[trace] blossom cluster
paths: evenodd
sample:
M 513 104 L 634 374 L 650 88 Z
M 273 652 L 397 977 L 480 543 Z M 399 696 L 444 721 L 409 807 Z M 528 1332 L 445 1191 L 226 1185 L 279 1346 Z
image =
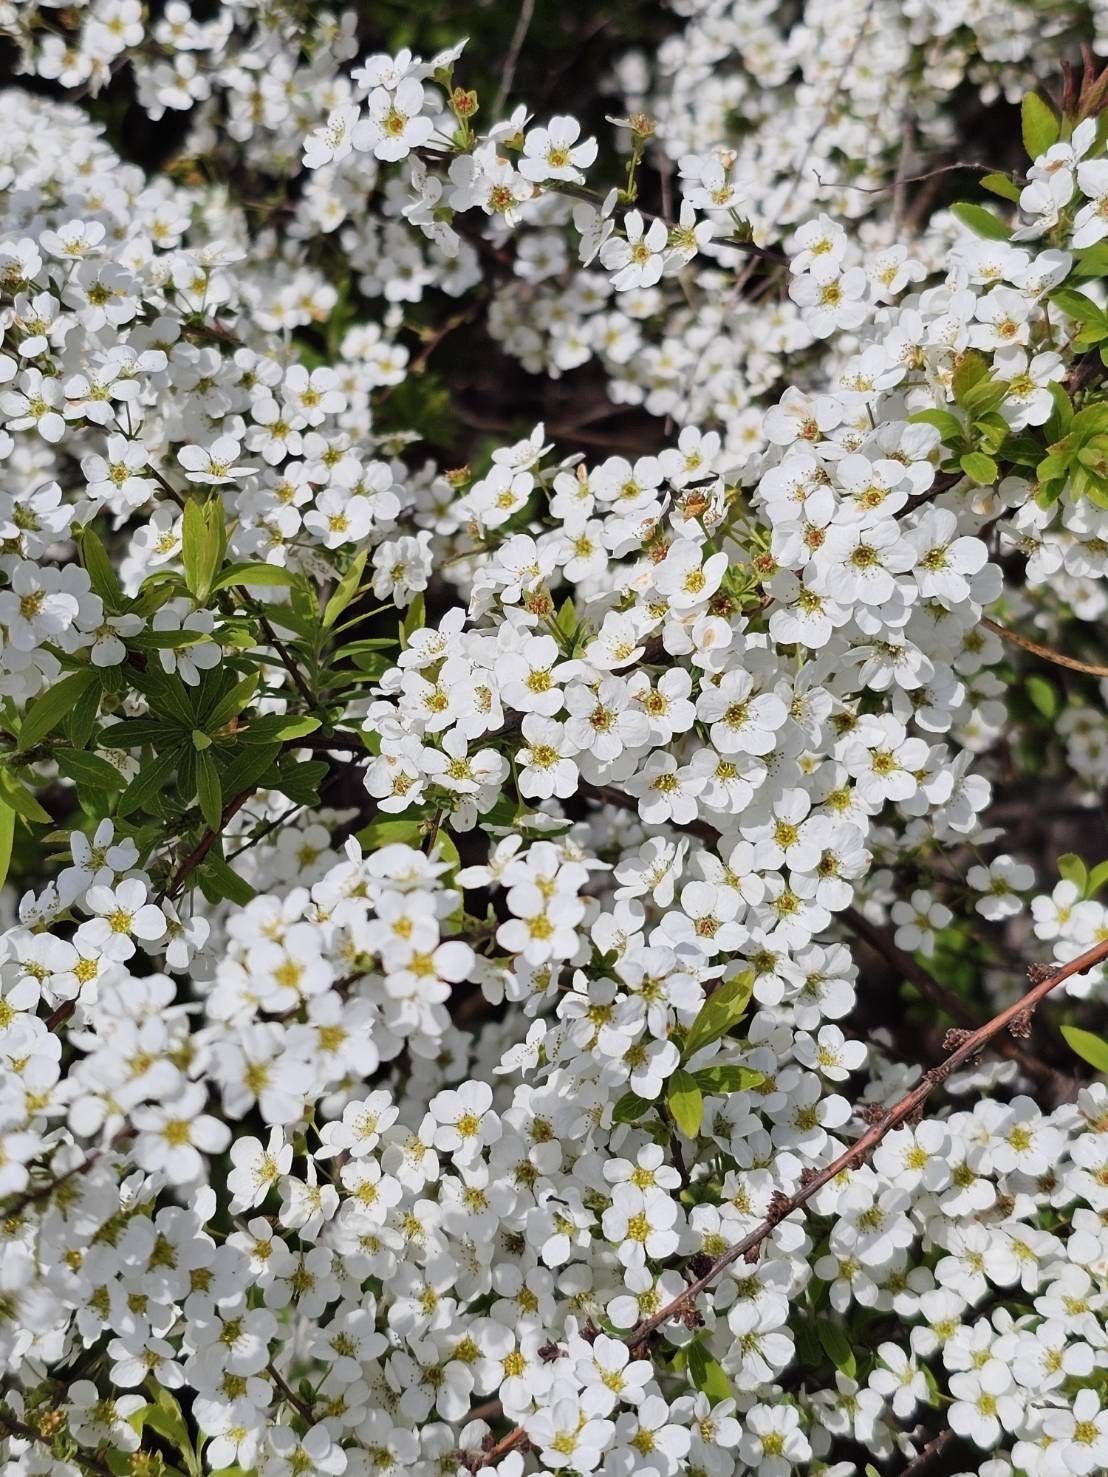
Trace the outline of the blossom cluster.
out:
M 1108 571 L 1107 162 L 1095 67 L 1060 111 L 1027 94 L 1021 166 L 987 176 L 996 205 L 904 206 L 911 173 L 960 141 L 948 94 L 964 79 L 977 108 L 1024 95 L 1098 9 L 822 0 L 798 8 L 682 2 L 656 57 L 629 54 L 616 72 L 628 113 L 604 139 L 567 111 L 482 118 L 462 42 L 431 57 L 363 47 L 358 16 L 232 3 L 199 20 L 183 1 L 98 0 L 66 8 L 0 3 L 23 68 L 74 97 L 0 92 L 0 845 L 7 887 L 0 950 L 0 1443 L 17 1477 L 258 1471 L 264 1477 L 551 1471 L 778 1476 L 900 1470 L 936 1438 L 984 1477 L 1082 1475 L 1108 1467 L 1108 1090 L 1058 1069 L 1049 1022 L 949 1076 L 900 985 L 930 990 L 956 1025 L 1018 999 L 1020 960 L 1073 962 L 1108 941 L 1105 871 L 1068 855 L 1055 872 L 1004 832 L 1001 799 L 1044 778 L 1084 818 L 1108 779 L 1108 672 L 1094 659 Z M 643 446 L 584 452 L 533 418 L 457 467 L 430 453 L 416 410 L 426 358 L 472 314 L 525 370 L 552 380 L 598 368 L 613 406 L 640 408 Z M 81 103 L 126 84 L 145 117 L 190 116 L 179 168 L 145 175 Z M 1103 1070 L 1108 1050 L 1093 1031 L 1108 985 L 1099 961 L 1057 989 L 1070 1038 Z M 943 1089 L 932 1116 L 892 1128 L 813 1191 L 811 1185 L 920 1081 Z M 417 342 L 407 308 L 435 306 L 434 291 L 467 305 Z M 862 942 L 896 968 L 876 1012 Z M 940 976 L 973 957 L 972 1008 Z M 238 179 L 272 183 L 261 207 Z

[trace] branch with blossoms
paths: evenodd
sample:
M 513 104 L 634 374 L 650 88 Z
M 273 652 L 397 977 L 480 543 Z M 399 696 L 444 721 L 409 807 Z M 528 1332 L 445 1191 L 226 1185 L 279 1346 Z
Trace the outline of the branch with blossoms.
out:
M 1063 55 L 1096 18 L 1073 0 L 1045 27 L 1033 0 L 989 10 L 952 18 L 882 0 L 647 12 L 618 0 L 580 27 L 570 8 L 481 9 L 471 45 L 385 50 L 372 10 L 97 4 L 17 7 L 0 25 L 37 90 L 0 92 L 0 864 L 6 925 L 0 930 L 0 1438 L 8 1461 L 125 1477 L 366 1477 L 370 1469 L 788 1477 L 792 1471 L 915 1471 L 959 1443 L 1015 1471 L 1108 1470 L 1103 1357 L 1108 880 L 1095 817 L 1108 775 L 1108 725 L 1097 627 L 1108 607 L 1108 168 L 1105 73 Z M 414 0 L 404 32 L 439 39 L 443 17 Z M 964 165 L 976 136 L 998 139 L 996 167 Z M 1018 139 L 994 114 L 1022 78 Z M 1051 958 L 1013 999 L 1011 960 Z
M 670 1321 L 682 1321 L 694 1310 L 695 1300 L 738 1260 L 757 1262 L 759 1249 L 781 1223 L 803 1207 L 821 1188 L 862 1165 L 887 1135 L 905 1124 L 918 1122 L 927 1099 L 960 1067 L 971 1062 L 1016 1026 L 1021 1035 L 1042 1001 L 1063 981 L 1096 968 L 1108 960 L 1108 941 L 1103 941 L 1063 966 L 1032 965 L 1028 971 L 1035 983 L 1018 1000 L 972 1032 L 960 1030 L 948 1032 L 949 1053 L 939 1065 L 927 1071 L 918 1085 L 894 1104 L 876 1114 L 866 1114 L 875 1120 L 852 1145 L 821 1168 L 807 1171 L 800 1188 L 791 1195 L 775 1195 L 769 1216 L 715 1259 L 707 1269 L 694 1276 L 683 1291 L 622 1336 L 635 1358 L 649 1357 L 651 1338 Z M 479 1451 L 458 1453 L 472 1471 L 493 1464 L 528 1439 L 524 1423 Z M 480 1420 L 493 1420 L 504 1411 L 494 1401 L 480 1409 Z

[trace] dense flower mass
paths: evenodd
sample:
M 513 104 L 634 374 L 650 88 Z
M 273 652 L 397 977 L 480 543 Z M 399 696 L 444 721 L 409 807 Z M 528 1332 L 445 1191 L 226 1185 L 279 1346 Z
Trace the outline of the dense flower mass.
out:
M 8 1477 L 422 1477 L 469 1472 L 783 1477 L 944 1470 L 994 1477 L 1079 1477 L 1108 1468 L 1108 1087 L 1104 1015 L 1108 926 L 1100 803 L 1108 780 L 1108 671 L 1096 633 L 1108 610 L 1108 51 L 1108 5 L 1064 0 L 671 0 L 650 47 L 628 44 L 580 109 L 559 99 L 570 56 L 540 108 L 512 85 L 532 6 L 511 19 L 500 56 L 379 39 L 365 13 L 289 3 L 0 0 L 0 32 L 21 85 L 0 92 L 0 1219 L 0 1449 Z M 500 354 L 504 379 L 602 389 L 571 426 L 491 405 L 451 461 L 451 381 L 434 366 L 460 340 Z M 1080 836 L 1087 857 L 1030 844 L 1015 820 L 1024 801 Z M 133 163 L 134 119 L 174 131 L 169 161 Z M 630 416 L 634 438 L 589 429 L 609 412 Z

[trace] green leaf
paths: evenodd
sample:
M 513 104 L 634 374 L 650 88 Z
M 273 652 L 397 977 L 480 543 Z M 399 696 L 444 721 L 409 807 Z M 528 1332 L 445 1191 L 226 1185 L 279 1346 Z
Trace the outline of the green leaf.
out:
M 319 719 L 305 716 L 265 715 L 252 718 L 248 723 L 236 731 L 235 738 L 241 742 L 252 744 L 290 741 L 313 732 L 321 726 Z
M 280 743 L 266 745 L 235 745 L 234 756 L 222 771 L 222 788 L 229 797 L 254 788 L 272 770 L 280 752 Z
M 1050 292 L 1049 301 L 1056 304 L 1070 317 L 1081 323 L 1099 323 L 1108 326 L 1108 320 L 1102 310 L 1084 293 L 1063 287 Z
M 1060 123 L 1052 109 L 1036 94 L 1032 92 L 1023 97 L 1021 107 L 1021 128 L 1023 144 L 1030 160 L 1034 161 L 1046 152 L 1058 140 L 1060 133 Z
M 34 700 L 25 713 L 19 735 L 19 750 L 26 750 L 50 733 L 72 709 L 84 692 L 92 685 L 100 686 L 94 669 L 86 668 L 74 672 L 63 678 Z
M 139 771 L 127 786 L 117 804 L 117 815 L 124 816 L 141 807 L 147 806 L 151 798 L 159 793 L 173 778 L 182 760 L 184 751 L 181 746 L 176 745 L 161 752 L 148 763 L 141 765 Z
M 190 730 L 196 725 L 196 710 L 193 696 L 177 676 L 165 673 L 159 666 L 151 663 L 142 671 L 128 669 L 128 675 L 132 683 L 147 699 L 149 705 L 155 712 L 173 719 L 175 723 Z
M 1059 856 L 1057 863 L 1057 871 L 1062 878 L 1071 882 L 1077 887 L 1082 896 L 1084 897 L 1088 881 L 1088 873 L 1086 865 L 1081 857 L 1073 853 L 1067 853 Z
M 1085 893 L 1086 897 L 1095 897 L 1108 881 L 1108 861 L 1104 861 L 1093 868 L 1088 877 Z
M 357 833 L 357 839 L 364 852 L 378 850 L 387 845 L 399 843 L 417 847 L 422 834 L 422 818 L 397 817 L 376 820 Z
M 103 692 L 102 685 L 99 678 L 94 684 L 90 684 L 75 702 L 65 721 L 65 733 L 74 747 L 83 748 L 88 745 L 96 725 L 96 721 Z
M 962 471 L 976 483 L 980 485 L 992 485 L 997 481 L 999 470 L 995 460 L 981 451 L 973 451 L 963 455 L 958 462 Z
M 153 1390 L 154 1404 L 147 1407 L 144 1413 L 145 1424 L 149 1425 L 162 1436 L 181 1458 L 191 1477 L 201 1477 L 201 1466 L 192 1442 L 185 1417 L 177 1400 L 167 1389 L 159 1387 Z
M 111 793 L 124 787 L 126 781 L 118 769 L 99 755 L 81 750 L 62 749 L 57 752 L 56 760 L 60 773 L 81 786 Z
M 414 597 L 405 613 L 401 626 L 401 648 L 406 649 L 412 635 L 416 630 L 424 628 L 426 623 L 425 601 L 423 593 L 419 592 Z
M 186 587 L 198 606 L 202 605 L 208 598 L 224 557 L 226 546 L 225 514 L 222 498 L 216 493 L 203 504 L 196 498 L 190 498 L 185 504 L 183 517 L 182 556 Z
M 219 774 L 211 754 L 205 750 L 200 750 L 196 757 L 196 774 L 197 796 L 202 816 L 211 831 L 218 831 L 222 820 L 223 803 L 222 792 Z
M 240 877 L 222 857 L 218 856 L 213 847 L 197 871 L 197 881 L 206 899 L 213 904 L 226 900 L 243 907 L 256 896 L 255 890 L 244 878 Z
M 555 623 L 558 629 L 568 640 L 572 641 L 578 627 L 578 617 L 572 597 L 567 597 L 558 611 Z
M 703 1120 L 703 1099 L 700 1089 L 692 1075 L 679 1068 L 667 1080 L 667 1106 L 677 1126 L 688 1138 L 693 1139 L 698 1135 Z
M 705 1001 L 694 1020 L 686 1038 L 682 1058 L 687 1061 L 703 1048 L 721 1037 L 741 1020 L 752 994 L 754 982 L 754 971 L 746 970 L 721 984 Z
M 950 207 L 951 213 L 974 234 L 985 239 L 1006 240 L 1011 237 L 1011 228 L 985 207 L 967 202 L 959 202 Z
M 721 1365 L 709 1354 L 701 1341 L 697 1340 L 688 1346 L 688 1368 L 691 1379 L 698 1390 L 705 1394 L 713 1404 L 734 1398 L 734 1391 Z
M 1048 719 L 1054 719 L 1059 709 L 1060 703 L 1058 694 L 1053 684 L 1041 676 L 1031 675 L 1026 678 L 1026 686 L 1030 699 L 1037 710 Z
M 699 1087 L 706 1093 L 721 1095 L 750 1089 L 759 1085 L 764 1081 L 764 1075 L 760 1072 L 743 1066 L 727 1064 L 720 1064 L 698 1070 L 692 1074 Z
M 1013 202 L 1018 202 L 1021 191 L 1012 179 L 1008 175 L 1000 173 L 991 173 L 982 177 L 979 183 L 985 189 L 996 195 Z
M 1061 1031 L 1063 1036 L 1073 1051 L 1099 1073 L 1108 1073 L 1108 1041 L 1093 1033 L 1073 1026 L 1063 1025 Z
M 53 819 L 38 801 L 30 790 L 16 780 L 9 770 L 0 769 L 0 793 L 4 803 L 23 819 L 40 824 L 53 824 Z
M 6 881 L 10 865 L 14 838 L 15 818 L 15 811 L 0 799 L 0 887 Z
M 612 1124 L 629 1124 L 636 1121 L 654 1106 L 651 1101 L 629 1091 L 621 1096 L 614 1105 L 612 1112 Z
M 203 726 L 207 732 L 212 733 L 221 728 L 248 706 L 258 685 L 261 674 L 255 671 L 223 692 L 208 711 L 202 715 Z
M 368 550 L 361 550 L 354 558 L 325 607 L 323 614 L 323 626 L 325 630 L 330 630 L 341 615 L 357 596 L 362 575 L 367 560 Z
M 235 585 L 250 587 L 291 587 L 298 583 L 298 576 L 282 567 L 262 562 L 241 562 L 232 564 L 223 569 L 212 582 L 211 594 Z
M 310 760 L 281 766 L 272 781 L 272 787 L 297 804 L 314 805 L 318 803 L 318 787 L 328 770 L 327 762 Z
M 841 1328 L 837 1325 L 825 1319 L 818 1319 L 816 1323 L 817 1334 L 824 1351 L 836 1368 L 852 1379 L 857 1375 L 857 1363 L 849 1340 Z
M 81 535 L 80 546 L 82 561 L 89 575 L 92 588 L 102 599 L 108 613 L 118 613 L 126 603 L 123 591 L 103 544 L 98 536 L 91 527 L 86 527 Z
M 922 423 L 929 424 L 938 429 L 944 443 L 953 448 L 965 439 L 965 429 L 961 421 L 951 412 L 939 409 L 929 409 L 912 414 L 909 418 L 912 423 Z
M 974 350 L 969 350 L 963 354 L 953 373 L 952 380 L 952 390 L 956 402 L 960 405 L 964 403 L 964 398 L 971 388 L 989 374 L 988 363 L 980 353 Z

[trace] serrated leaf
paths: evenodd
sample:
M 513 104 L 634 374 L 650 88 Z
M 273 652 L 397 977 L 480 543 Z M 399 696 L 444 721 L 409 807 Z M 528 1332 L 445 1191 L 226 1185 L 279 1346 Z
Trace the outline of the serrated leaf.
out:
M 688 1061 L 699 1051 L 722 1036 L 741 1020 L 752 994 L 754 982 L 754 971 L 746 970 L 721 984 L 704 1002 L 687 1034 L 682 1055 L 683 1060 Z
M 273 767 L 280 753 L 280 743 L 264 745 L 235 745 L 234 754 L 222 773 L 222 787 L 228 796 L 233 796 L 256 787 Z
M 954 203 L 950 208 L 953 216 L 976 235 L 984 239 L 999 240 L 1008 240 L 1011 235 L 1011 228 L 985 207 L 967 202 Z
M 1100 1073 L 1108 1073 L 1108 1041 L 1094 1033 L 1073 1026 L 1063 1025 L 1060 1030 L 1067 1043 L 1078 1056 Z
M 323 613 L 323 626 L 325 630 L 330 630 L 338 619 L 356 597 L 369 550 L 361 550 L 354 558 L 325 607 Z
M 1036 160 L 1058 141 L 1060 133 L 1060 123 L 1052 109 L 1036 94 L 1032 92 L 1023 97 L 1021 105 L 1021 130 L 1024 147 L 1031 161 Z
M 210 830 L 218 832 L 222 820 L 223 800 L 219 774 L 211 754 L 204 749 L 196 754 L 196 779 L 197 797 L 201 813 Z
M 26 750 L 53 731 L 73 708 L 90 685 L 100 685 L 94 668 L 86 668 L 72 673 L 58 681 L 31 703 L 24 716 L 19 735 L 19 750 Z
M 690 1139 L 694 1139 L 699 1133 L 703 1118 L 703 1099 L 700 1089 L 692 1075 L 679 1068 L 667 1079 L 667 1107 L 679 1129 Z

